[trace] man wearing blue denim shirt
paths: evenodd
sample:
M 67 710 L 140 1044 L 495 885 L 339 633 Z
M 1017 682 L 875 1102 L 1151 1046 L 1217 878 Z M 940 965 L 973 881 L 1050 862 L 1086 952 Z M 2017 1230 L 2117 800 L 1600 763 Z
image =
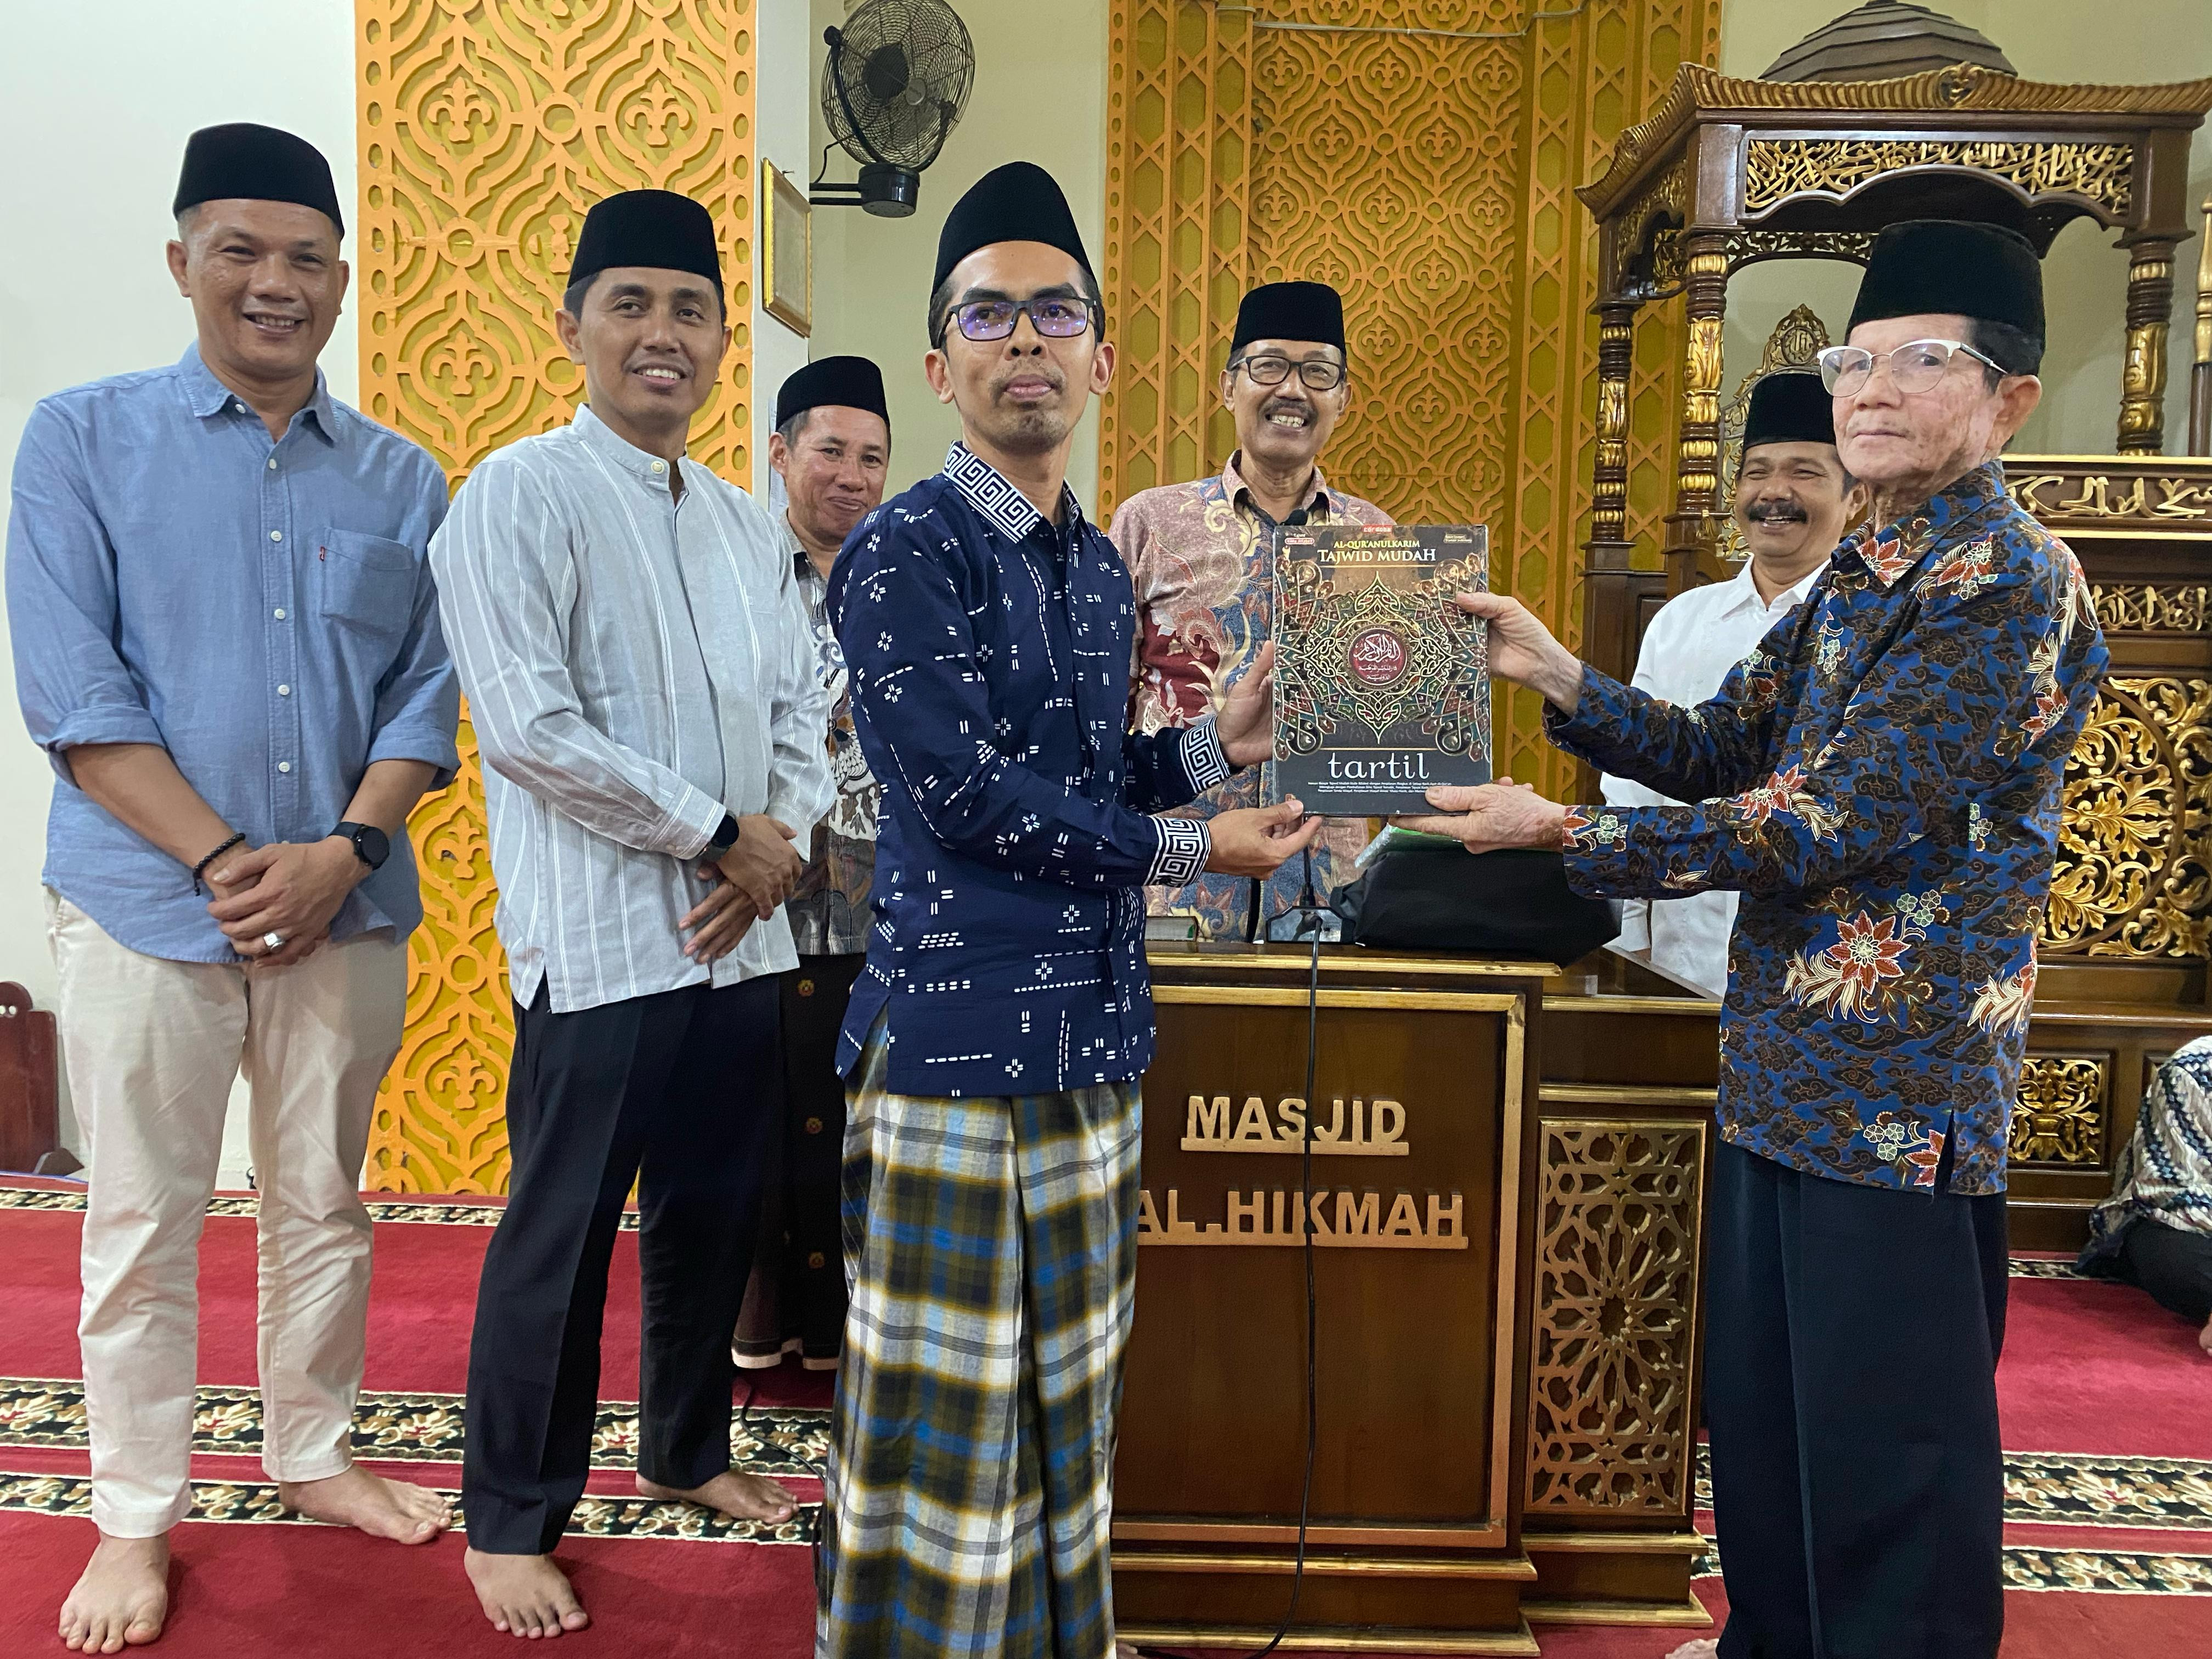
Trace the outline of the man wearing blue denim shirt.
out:
M 324 157 L 291 134 L 243 125 L 204 130 L 187 146 L 167 264 L 194 312 L 198 339 L 177 364 L 59 392 L 33 410 L 17 453 L 7 556 L 7 599 L 23 715 L 57 772 L 45 875 L 71 1091 L 91 1163 L 80 1322 L 99 1546 L 60 1616 L 69 1649 L 109 1652 L 155 1639 L 167 1615 L 167 1532 L 190 1511 L 198 1230 L 216 1174 L 227 1099 L 241 1066 L 252 1091 L 252 1157 L 258 1178 L 264 1465 L 288 1507 L 410 1544 L 428 1541 L 446 1524 L 442 1499 L 353 1465 L 349 1425 L 362 1366 L 371 1239 L 357 1185 L 377 1087 L 397 1051 L 404 1022 L 407 939 L 422 915 L 404 818 L 421 793 L 453 778 L 459 694 L 441 633 L 425 548 L 445 509 L 444 477 L 429 454 L 331 399 L 315 364 L 345 295 L 342 217 Z

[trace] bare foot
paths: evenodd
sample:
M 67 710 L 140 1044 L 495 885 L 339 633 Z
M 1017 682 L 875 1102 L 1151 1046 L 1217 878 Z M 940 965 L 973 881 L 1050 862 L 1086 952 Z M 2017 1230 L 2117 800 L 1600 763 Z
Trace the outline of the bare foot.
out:
M 450 1508 L 441 1495 L 412 1483 L 388 1480 L 354 1464 L 337 1475 L 313 1481 L 278 1484 L 279 1502 L 286 1507 L 318 1521 L 356 1528 L 371 1535 L 411 1545 L 430 1542 L 450 1524 Z
M 591 1621 L 579 1602 L 568 1581 L 549 1555 L 507 1555 L 484 1553 L 471 1547 L 465 1552 L 465 1567 L 484 1613 L 497 1631 L 530 1638 L 553 1638 L 586 1628 Z
M 59 1618 L 58 1633 L 67 1649 L 85 1653 L 116 1654 L 127 1646 L 153 1643 L 161 1632 L 167 1607 L 167 1578 L 171 1551 L 166 1535 L 146 1538 L 120 1538 L 102 1534 L 87 1566 L 65 1601 Z
M 1684 1644 L 1675 1650 L 1668 1656 L 1668 1659 L 1717 1659 L 1718 1650 L 1717 1639 L 1702 1638 Z
M 639 1477 L 635 1488 L 643 1496 L 660 1501 L 683 1500 L 714 1509 L 734 1519 L 778 1522 L 789 1519 L 799 1507 L 796 1496 L 774 1480 L 727 1470 L 696 1489 L 684 1490 L 665 1486 Z

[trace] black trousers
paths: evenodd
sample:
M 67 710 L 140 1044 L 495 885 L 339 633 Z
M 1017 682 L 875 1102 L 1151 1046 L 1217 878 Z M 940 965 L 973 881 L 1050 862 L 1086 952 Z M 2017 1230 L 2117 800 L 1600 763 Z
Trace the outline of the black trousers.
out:
M 736 1352 L 746 1365 L 772 1365 L 793 1347 L 818 1370 L 833 1365 L 840 1350 L 848 1298 L 843 1267 L 841 1214 L 842 1143 L 847 1115 L 845 1083 L 836 1066 L 840 1033 L 853 985 L 866 964 L 865 954 L 802 955 L 797 969 L 780 976 L 785 1084 L 781 1140 L 775 1178 L 763 1202 L 761 1241 L 737 1334 Z
M 2130 1225 L 2123 1241 L 2119 1261 L 2122 1276 L 2144 1290 L 2166 1310 L 2199 1324 L 2212 1319 L 2212 1235 L 2172 1228 L 2148 1217 L 2139 1217 Z
M 585 1487 L 597 1412 L 600 1337 L 610 1260 L 632 1180 L 639 1185 L 642 1316 L 639 1470 L 647 1480 L 678 1488 L 696 1487 L 729 1468 L 732 1367 L 728 1346 L 757 1231 L 757 1211 L 781 1093 L 775 980 L 765 977 L 718 989 L 701 985 L 564 1014 L 551 1013 L 546 993 L 517 1013 L 517 1040 L 507 1104 L 513 1167 L 508 1202 L 483 1261 L 469 1364 L 463 1498 L 471 1545 L 488 1553 L 540 1554 L 552 1551 Z
M 1718 1539 L 1730 1611 L 1719 1645 L 1723 1659 L 1993 1659 L 2002 1636 L 2002 1468 L 1994 1379 L 2006 1308 L 2006 1228 L 2003 1196 L 1897 1192 L 1808 1176 L 1722 1142 L 1714 1155 L 1705 1381 Z

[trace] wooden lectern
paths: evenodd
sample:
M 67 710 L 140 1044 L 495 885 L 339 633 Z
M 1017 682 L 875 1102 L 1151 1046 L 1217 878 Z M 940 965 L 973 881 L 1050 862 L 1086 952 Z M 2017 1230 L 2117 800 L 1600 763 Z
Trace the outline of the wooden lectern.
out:
M 1154 946 L 1159 1052 L 1146 1078 L 1137 1314 L 1119 1431 L 1114 1556 L 1117 1616 L 1127 1640 L 1251 1647 L 1265 1642 L 1289 1607 L 1306 1447 L 1300 1129 L 1312 1122 L 1318 1410 L 1308 1556 L 1291 1645 L 1343 1650 L 1535 1654 L 1529 1620 L 1581 1618 L 1602 1603 L 1651 1623 L 1705 1624 L 1688 1583 L 1702 1542 L 1692 1531 L 1699 1213 L 1716 1059 L 1711 1003 L 1649 1014 L 1632 1046 L 1676 1058 L 1686 1083 L 1662 1088 L 1547 1073 L 1548 1023 L 1565 1019 L 1577 1050 L 1590 1039 L 1550 965 L 1323 947 L 1315 1101 L 1305 1097 L 1309 957 L 1299 946 Z

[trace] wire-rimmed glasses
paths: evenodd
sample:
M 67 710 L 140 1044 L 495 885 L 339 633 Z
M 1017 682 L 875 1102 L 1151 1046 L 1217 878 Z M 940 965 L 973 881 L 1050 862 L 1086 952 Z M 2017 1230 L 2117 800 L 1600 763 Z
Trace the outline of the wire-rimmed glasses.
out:
M 1855 396 L 1869 384 L 1878 360 L 1887 362 L 1892 383 L 1901 394 L 1929 392 L 1942 380 L 1954 355 L 1964 354 L 2002 375 L 2006 373 L 2000 364 L 1962 341 L 1932 338 L 1910 341 L 1880 356 L 1863 347 L 1846 345 L 1827 347 L 1818 354 L 1817 361 L 1824 386 L 1833 397 Z

